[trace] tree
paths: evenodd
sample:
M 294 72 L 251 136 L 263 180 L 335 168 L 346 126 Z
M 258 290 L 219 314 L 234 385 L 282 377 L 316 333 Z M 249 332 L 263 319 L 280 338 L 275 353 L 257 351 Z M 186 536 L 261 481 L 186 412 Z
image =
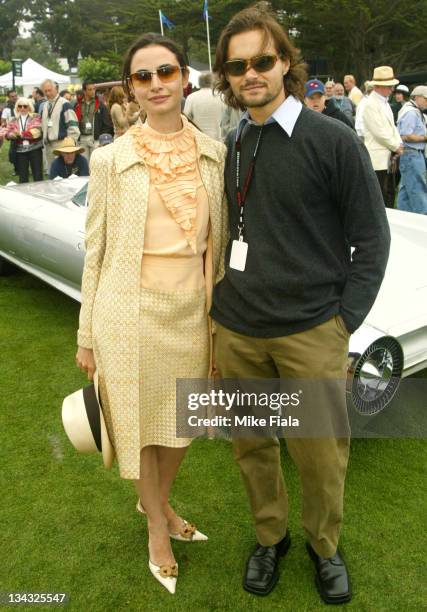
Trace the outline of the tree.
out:
M 26 6 L 25 1 L 15 0 L 0 0 L 0 48 L 1 58 L 4 60 L 9 60 L 11 56 L 13 42 L 19 33 L 19 23 L 24 17 L 24 13 Z
M 6 74 L 12 70 L 12 63 L 9 61 L 0 60 L 0 75 Z
M 62 72 L 61 66 L 58 62 L 58 56 L 53 52 L 47 39 L 40 33 L 34 33 L 31 37 L 23 38 L 17 38 L 14 43 L 13 48 L 13 56 L 25 60 L 29 58 L 56 72 Z
M 427 0 L 317 0 L 270 0 L 269 4 L 279 20 L 301 49 L 306 60 L 324 59 L 328 61 L 329 72 L 338 78 L 349 72 L 354 73 L 359 81 L 371 77 L 374 66 L 389 64 L 398 72 L 414 69 L 422 64 L 427 56 Z M 76 66 L 78 56 L 104 58 L 118 68 L 128 45 L 141 34 L 148 31 L 160 32 L 158 9 L 160 9 L 175 25 L 172 30 L 166 29 L 165 34 L 177 42 L 185 52 L 194 52 L 199 60 L 207 62 L 206 26 L 202 16 L 203 0 L 71 0 L 21 0 L 29 5 L 28 18 L 34 21 L 36 31 L 45 34 L 54 52 L 67 58 L 71 66 Z M 209 0 L 211 46 L 213 51 L 223 28 L 233 15 L 249 4 L 248 0 Z M 0 0 L 0 16 L 4 4 L 17 7 L 20 0 Z
M 111 0 L 55 0 L 33 0 L 28 18 L 34 21 L 35 31 L 44 34 L 49 41 L 53 50 L 61 56 L 66 57 L 70 66 L 77 66 L 79 56 L 97 55 L 98 57 L 110 49 L 110 41 L 105 35 L 109 17 L 103 17 L 109 7 L 114 5 Z
M 110 64 L 107 60 L 100 59 L 98 60 L 89 56 L 86 58 L 79 61 L 78 66 L 78 71 L 79 77 L 82 81 L 101 82 L 111 81 L 120 79 L 120 75 L 118 69 Z
M 312 0 L 309 4 L 304 0 L 277 0 L 273 3 L 275 9 L 280 11 L 286 27 L 296 30 L 296 41 L 302 50 L 306 59 L 314 59 L 319 56 L 328 60 L 331 74 L 340 79 L 347 73 L 352 73 L 361 81 L 372 77 L 373 67 L 383 65 L 391 65 L 396 73 L 413 69 L 424 62 L 427 55 L 427 2 L 423 0 L 349 0 Z

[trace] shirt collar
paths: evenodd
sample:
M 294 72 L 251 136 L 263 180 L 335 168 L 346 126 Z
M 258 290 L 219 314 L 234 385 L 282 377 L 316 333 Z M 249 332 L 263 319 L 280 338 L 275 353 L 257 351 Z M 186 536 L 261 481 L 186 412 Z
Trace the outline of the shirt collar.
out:
M 277 122 L 284 131 L 291 137 L 297 120 L 302 109 L 302 104 L 298 99 L 291 95 L 289 95 L 285 100 L 264 123 L 265 126 L 271 123 Z M 239 138 L 246 123 L 253 125 L 259 125 L 250 118 L 248 111 L 246 111 L 242 117 L 239 124 L 236 135 L 236 140 Z
M 383 96 L 374 90 L 372 93 L 375 96 L 385 104 L 387 105 L 389 103 L 389 99 L 388 96 L 386 97 Z

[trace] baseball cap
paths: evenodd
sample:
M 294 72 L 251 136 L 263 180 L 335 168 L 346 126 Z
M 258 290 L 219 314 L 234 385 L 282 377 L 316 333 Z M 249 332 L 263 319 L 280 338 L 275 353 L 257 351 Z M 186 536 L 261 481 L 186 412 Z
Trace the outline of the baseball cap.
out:
M 425 98 L 427 98 L 427 86 L 425 85 L 421 85 L 414 88 L 411 93 L 411 96 L 422 96 Z
M 406 85 L 402 84 L 400 84 L 395 87 L 395 92 L 399 92 L 409 94 L 409 89 Z
M 99 146 L 104 146 L 109 144 L 113 142 L 113 137 L 110 135 L 112 134 L 104 133 L 99 136 Z
M 305 83 L 305 90 L 304 95 L 305 97 L 309 97 L 316 93 L 324 94 L 325 92 L 324 84 L 319 80 L 317 79 L 311 79 Z

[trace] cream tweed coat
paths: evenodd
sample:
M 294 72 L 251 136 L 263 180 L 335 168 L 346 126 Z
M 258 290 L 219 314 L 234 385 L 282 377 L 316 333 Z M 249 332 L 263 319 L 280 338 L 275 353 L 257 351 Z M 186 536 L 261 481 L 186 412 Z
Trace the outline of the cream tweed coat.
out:
M 144 235 L 149 189 L 149 170 L 134 149 L 132 134 L 125 134 L 109 146 L 96 149 L 91 158 L 88 196 L 89 204 L 86 226 L 86 253 L 82 284 L 82 299 L 77 340 L 79 346 L 93 349 L 98 372 L 104 379 L 107 392 L 108 411 L 112 417 L 113 440 L 122 478 L 138 479 L 140 459 L 139 394 L 139 311 L 141 260 L 143 255 Z M 199 168 L 209 201 L 211 230 L 205 262 L 211 262 L 212 270 L 205 278 L 218 282 L 224 274 L 224 255 L 228 237 L 227 209 L 224 198 L 224 163 L 226 151 L 223 145 L 194 128 Z M 207 310 L 212 287 L 207 287 Z

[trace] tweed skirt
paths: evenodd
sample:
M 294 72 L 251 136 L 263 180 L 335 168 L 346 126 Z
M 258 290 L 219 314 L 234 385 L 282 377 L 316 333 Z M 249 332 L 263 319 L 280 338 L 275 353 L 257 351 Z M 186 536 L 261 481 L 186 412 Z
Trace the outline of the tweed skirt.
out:
M 140 436 L 140 448 L 150 445 L 158 445 L 170 447 L 184 447 L 192 443 L 190 438 L 176 438 L 176 378 L 207 378 L 209 366 L 209 339 L 205 289 L 171 292 L 140 288 L 139 342 L 140 376 L 140 400 L 139 404 Z

